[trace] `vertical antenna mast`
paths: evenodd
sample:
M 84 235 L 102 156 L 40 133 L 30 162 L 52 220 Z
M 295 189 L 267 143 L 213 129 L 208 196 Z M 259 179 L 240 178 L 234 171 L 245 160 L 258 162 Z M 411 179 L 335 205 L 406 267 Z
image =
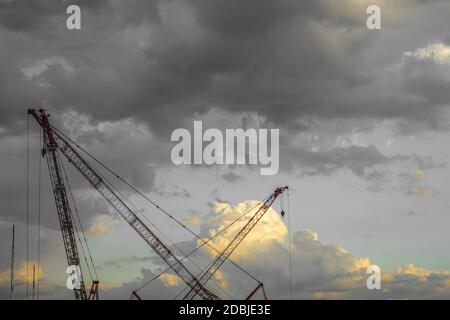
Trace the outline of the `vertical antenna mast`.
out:
M 14 263 L 15 237 L 15 225 L 13 225 L 12 232 L 12 241 L 11 260 L 11 271 L 10 290 L 10 300 L 14 300 Z
M 32 300 L 35 300 L 35 264 L 33 264 L 33 272 L 32 287 Z

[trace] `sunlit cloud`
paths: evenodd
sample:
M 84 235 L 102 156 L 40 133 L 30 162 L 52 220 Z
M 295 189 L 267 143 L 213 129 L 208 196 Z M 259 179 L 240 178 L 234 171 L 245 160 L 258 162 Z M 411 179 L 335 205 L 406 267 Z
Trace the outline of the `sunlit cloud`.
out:
M 182 280 L 177 276 L 172 274 L 166 273 L 162 273 L 159 278 L 162 280 L 167 287 L 171 287 L 180 285 L 182 282 Z
M 368 298 L 400 298 L 443 297 L 450 296 L 450 272 L 429 270 L 410 263 L 399 266 L 394 272 L 382 270 L 381 276 L 382 284 L 382 290 L 367 290 L 366 282 L 368 275 L 366 271 L 369 266 L 377 263 L 366 257 L 358 257 L 353 255 L 346 249 L 340 245 L 324 244 L 320 241 L 318 234 L 310 230 L 293 232 L 290 247 L 293 264 L 293 285 L 295 297 L 307 299 L 335 299 Z M 278 292 L 277 298 L 286 298 L 286 289 L 289 284 L 289 268 L 287 264 L 287 259 L 289 247 L 287 241 L 287 228 L 279 213 L 271 207 L 267 213 L 265 218 L 254 228 L 232 256 L 233 260 L 252 270 L 257 270 L 258 275 L 263 279 L 267 292 Z M 205 225 L 214 226 L 209 229 L 210 235 L 215 235 L 226 226 L 259 202 L 253 201 L 245 201 L 234 206 L 226 203 L 216 203 L 213 208 L 214 212 L 204 220 Z M 248 220 L 248 217 L 223 233 L 214 243 L 219 250 L 223 250 Z M 237 275 L 221 269 L 221 273 L 216 276 L 220 281 L 222 287 L 234 289 L 232 285 Z M 210 251 L 211 256 L 217 256 L 216 252 Z M 249 282 L 245 287 L 252 287 Z
M 408 57 L 413 57 L 419 60 L 431 60 L 443 65 L 445 64 L 450 65 L 450 47 L 442 43 L 438 42 L 430 45 L 426 47 L 417 49 L 414 51 L 408 51 L 403 54 Z
M 255 213 L 257 209 L 261 206 L 258 201 L 250 200 L 238 204 L 232 207 L 229 203 L 216 202 L 213 208 L 214 214 L 208 217 L 206 223 L 214 227 L 209 230 L 210 236 L 213 236 L 244 214 L 247 213 L 247 215 L 227 229 L 219 236 L 213 239 L 212 243 L 216 249 L 223 251 L 230 242 L 238 233 Z M 253 248 L 258 247 L 262 248 L 272 242 L 282 243 L 287 233 L 287 229 L 281 218 L 281 215 L 272 208 L 269 208 L 263 217 L 247 236 L 241 244 L 232 254 L 230 258 L 237 259 L 253 258 Z M 209 248 L 211 255 L 217 254 L 213 249 Z M 198 239 L 198 246 L 203 242 Z
M 19 264 L 19 266 L 15 268 L 14 275 L 14 281 L 16 284 L 31 283 L 33 282 L 33 264 L 35 267 L 35 276 L 34 280 L 37 282 L 43 278 L 44 274 L 42 266 L 38 266 L 36 261 L 29 261 L 28 266 L 28 273 L 27 270 L 27 265 L 25 261 Z M 11 275 L 10 269 L 0 272 L 0 285 L 9 284 Z
M 94 236 L 98 236 L 106 234 L 112 226 L 120 223 L 119 219 L 105 220 L 110 218 L 107 218 L 106 219 L 104 215 L 98 215 L 92 224 L 87 231 L 89 235 Z
M 431 196 L 437 193 L 436 192 L 434 189 L 427 187 L 415 186 L 411 186 L 409 189 L 409 193 L 413 195 L 420 196 Z
M 188 217 L 182 220 L 182 222 L 183 224 L 188 225 L 197 225 L 201 223 L 200 219 L 196 217 Z

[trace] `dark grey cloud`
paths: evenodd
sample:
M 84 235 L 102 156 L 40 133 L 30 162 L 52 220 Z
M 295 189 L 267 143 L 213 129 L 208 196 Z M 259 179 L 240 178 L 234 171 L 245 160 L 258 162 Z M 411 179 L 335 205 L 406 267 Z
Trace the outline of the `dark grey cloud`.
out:
M 420 118 L 435 107 L 437 101 L 411 101 L 401 92 L 378 94 L 384 88 L 378 75 L 366 71 L 368 66 L 375 64 L 369 48 L 373 42 L 383 47 L 383 41 L 365 29 L 365 25 L 348 20 L 364 21 L 365 13 L 341 20 L 331 19 L 332 14 L 350 16 L 345 10 L 324 1 L 297 1 L 285 0 L 280 2 L 266 1 L 247 1 L 236 6 L 233 2 L 216 1 L 206 2 L 153 1 L 146 4 L 138 1 L 129 6 L 104 1 L 94 4 L 80 3 L 90 18 L 86 22 L 86 30 L 75 34 L 57 26 L 53 40 L 35 38 L 40 26 L 49 20 L 46 16 L 57 16 L 62 19 L 58 6 L 51 6 L 51 1 L 40 1 L 33 5 L 21 0 L 5 4 L 2 11 L 8 17 L 18 13 L 33 12 L 35 17 L 20 29 L 24 41 L 8 43 L 9 50 L 18 54 L 8 64 L 16 76 L 25 86 L 14 85 L 15 91 L 22 87 L 23 94 L 14 94 L 28 100 L 1 104 L 9 113 L 8 117 L 19 118 L 16 112 L 31 102 L 48 105 L 58 112 L 72 108 L 89 114 L 98 119 L 118 119 L 132 115 L 146 120 L 157 134 L 164 134 L 194 113 L 208 110 L 212 104 L 232 112 L 256 111 L 279 125 L 293 125 L 293 119 L 306 115 L 325 117 L 394 117 L 419 118 L 430 121 L 438 115 Z M 20 75 L 19 67 L 25 58 L 56 56 L 64 57 L 77 71 L 73 74 L 65 72 L 60 65 L 52 65 L 32 82 Z M 127 28 L 143 27 L 137 38 L 148 42 L 147 46 L 141 47 L 127 35 Z M 437 95 L 428 90 L 421 95 L 431 95 L 441 104 L 449 99 L 445 94 Z M 416 82 L 405 73 L 404 87 L 414 90 Z M 436 78 L 433 88 L 441 92 L 445 85 Z M 4 25 L 9 32 L 3 35 L 6 39 L 19 30 Z M 31 39 L 35 52 L 31 54 L 24 48 L 31 47 L 26 42 Z M 36 87 L 36 81 L 48 83 L 48 87 Z M 347 28 L 347 33 L 339 32 L 334 25 Z M 402 28 L 400 32 L 406 33 L 405 28 L 394 24 L 391 28 Z M 342 7 L 350 7 L 349 1 L 344 1 Z M 110 15 L 112 19 L 105 19 L 103 15 Z M 412 2 L 414 6 L 422 6 L 417 2 Z
M 131 263 L 147 262 L 148 261 L 154 260 L 154 257 L 146 256 L 142 257 L 136 256 L 133 256 L 129 257 L 120 257 L 118 258 L 105 261 L 101 264 L 97 266 L 97 270 L 101 270 L 106 267 L 113 267 L 120 268 L 126 264 Z
M 0 2 L 0 24 L 9 31 L 30 32 L 41 31 L 40 27 L 47 23 L 49 17 L 57 15 L 64 7 L 62 1 L 49 1 L 45 0 L 29 1 L 23 1 L 20 0 L 16 1 L 4 1 Z
M 58 39 L 60 34 L 59 29 L 65 25 L 66 9 L 69 5 L 77 5 L 87 10 L 97 13 L 101 10 L 104 10 L 103 13 L 109 8 L 108 4 L 109 0 L 100 0 L 96 1 L 82 0 L 66 1 L 68 0 L 36 0 L 32 1 L 20 0 L 14 0 L 12 1 L 4 0 L 0 2 L 0 24 L 6 31 L 21 33 L 40 38 L 45 38 L 46 42 Z
M 304 173 L 310 175 L 322 174 L 329 175 L 339 169 L 346 168 L 350 170 L 357 176 L 371 180 L 376 180 L 382 177 L 382 172 L 376 167 L 398 163 L 411 163 L 419 170 L 428 170 L 442 168 L 443 164 L 434 162 L 430 157 L 425 157 L 414 154 L 408 155 L 403 155 L 387 156 L 381 152 L 374 145 L 364 146 L 360 146 L 352 145 L 348 147 L 334 147 L 330 149 L 314 151 L 305 149 L 299 149 L 294 151 L 286 157 L 285 168 L 296 166 L 304 169 Z M 404 173 L 399 177 L 406 177 L 413 180 L 411 173 Z
M 304 120 L 330 121 L 349 118 L 340 133 L 350 132 L 354 125 L 386 119 L 402 119 L 399 134 L 406 135 L 426 131 L 447 131 L 449 126 L 444 117 L 450 103 L 448 67 L 431 60 L 404 56 L 404 52 L 426 47 L 432 42 L 449 43 L 449 7 L 447 1 L 400 0 L 395 7 L 384 2 L 384 30 L 372 33 L 365 28 L 365 9 L 349 0 L 335 1 L 322 0 L 188 1 L 165 0 L 155 1 L 70 1 L 81 6 L 83 30 L 72 32 L 65 30 L 65 9 L 67 1 L 34 0 L 0 1 L 0 186 L 0 206 L 4 224 L 17 223 L 23 229 L 25 214 L 25 111 L 30 106 L 45 106 L 52 115 L 52 122 L 131 182 L 145 191 L 154 191 L 155 168 L 168 163 L 170 147 L 168 141 L 172 130 L 190 123 L 193 118 L 206 114 L 214 107 L 229 115 L 253 113 L 264 118 L 265 126 L 282 129 L 282 169 L 300 168 L 308 175 L 330 175 L 343 167 L 374 184 L 367 187 L 370 191 L 384 191 L 382 183 L 386 178 L 384 167 L 398 162 L 413 163 L 414 169 L 429 170 L 442 167 L 429 157 L 414 154 L 386 155 L 377 145 L 336 147 L 313 151 L 290 141 L 298 133 L 314 130 Z M 78 173 L 68 170 L 83 221 L 89 226 L 94 213 L 108 213 L 108 208 L 102 199 L 82 196 L 92 190 Z M 58 225 L 48 181 L 43 180 L 42 225 L 51 230 L 58 230 Z M 435 190 L 410 179 L 408 174 L 397 175 L 404 192 Z M 191 197 L 189 190 L 168 188 L 158 194 L 173 197 Z M 226 181 L 238 182 L 245 178 L 231 172 L 220 177 Z M 30 195 L 34 225 L 37 199 L 34 186 Z M 32 185 L 36 186 L 36 161 L 33 157 Z M 266 272 L 275 279 L 279 270 L 275 268 Z M 34 123 L 32 146 L 36 149 L 36 127 Z M 313 282 L 324 275 L 312 272 Z M 326 130 L 320 134 L 333 136 L 336 132 Z M 6 233 L 2 232 L 2 243 L 7 243 Z M 119 185 L 120 190 L 129 195 L 130 191 Z M 143 271 L 145 280 L 153 275 Z M 306 281 L 299 286 L 316 285 Z M 314 258 L 310 264 L 322 263 Z M 363 130 L 374 130 L 368 124 Z M 285 286 L 287 279 L 278 279 Z M 47 175 L 44 161 L 43 177 Z M 0 252 L 7 252 L 7 244 Z
M 240 181 L 244 178 L 232 172 L 229 172 L 229 173 L 222 175 L 223 179 L 228 182 L 234 183 Z
M 131 298 L 131 292 L 137 289 L 155 277 L 157 273 L 147 269 L 141 269 L 141 278 L 137 279 L 134 281 L 126 283 L 117 288 L 108 289 L 99 291 L 103 298 L 100 299 L 116 299 L 125 300 Z M 157 279 L 150 284 L 137 292 L 143 300 L 166 300 L 173 299 L 177 292 L 174 288 L 170 288 L 165 285 L 164 282 L 159 279 Z
M 250 1 L 240 3 L 221 1 L 134 1 L 130 6 L 110 1 L 78 1 L 85 15 L 83 31 L 73 33 L 64 29 L 65 1 L 1 1 L 0 37 L 5 46 L 0 55 L 0 127 L 5 129 L 4 137 L 25 132 L 25 111 L 28 106 L 46 105 L 54 116 L 51 120 L 64 130 L 72 130 L 59 117 L 70 110 L 89 115 L 91 125 L 107 120 L 116 121 L 131 118 L 148 124 L 151 133 L 166 141 L 172 128 L 184 125 L 184 121 L 209 110 L 213 106 L 231 113 L 254 112 L 267 118 L 268 125 L 282 128 L 286 137 L 299 130 L 309 130 L 307 126 L 299 126 L 299 120 L 308 117 L 329 119 L 338 118 L 406 118 L 403 132 L 412 132 L 419 122 L 432 129 L 438 129 L 442 109 L 449 101 L 445 69 L 433 62 L 402 56 L 403 52 L 427 43 L 412 40 L 397 47 L 386 46 L 386 61 L 379 62 L 371 50 L 374 44 L 382 46 L 392 40 L 388 34 L 386 40 L 366 30 L 364 25 L 365 11 L 360 14 L 348 10 L 349 2 L 344 0 L 339 7 L 324 1 Z M 127 140 L 117 143 L 117 137 L 94 129 L 75 137 L 87 147 L 96 149 L 95 154 L 132 182 L 149 191 L 154 177 L 154 170 L 149 163 L 167 163 L 169 146 L 137 144 Z M 389 160 L 374 147 L 336 148 L 330 151 L 312 152 L 290 145 L 283 152 L 284 168 L 290 168 L 294 163 L 313 167 L 314 172 L 328 174 L 338 168 L 346 167 L 361 177 L 365 169 Z M 442 2 L 403 1 L 404 8 L 387 8 L 389 15 L 399 16 L 400 24 L 391 19 L 388 26 L 400 34 L 407 34 L 417 18 L 418 9 L 432 25 L 448 20 L 428 19 L 428 14 L 439 8 L 445 14 Z M 13 216 L 19 216 L 23 206 L 23 162 L 19 166 L 3 171 L 2 197 L 5 208 Z M 397 64 L 403 60 L 403 65 L 388 72 L 388 76 L 397 77 L 393 84 L 386 84 L 387 77 L 369 70 L 377 63 L 382 67 Z M 14 159 L 24 159 L 24 149 L 2 154 L 4 164 L 14 155 Z M 43 69 L 27 77 L 23 69 L 44 63 Z M 74 184 L 75 191 L 85 186 L 79 178 Z M 8 149 L 11 142 L 2 139 L 2 149 Z M 436 32 L 435 40 L 449 40 Z M 64 61 L 43 62 L 58 56 Z
M 410 217 L 414 217 L 423 214 L 418 212 L 412 211 L 407 212 L 402 214 L 404 216 Z
M 300 158 L 306 160 L 309 165 L 317 169 L 316 173 L 329 174 L 340 168 L 348 168 L 353 171 L 356 175 L 363 176 L 365 175 L 365 169 L 370 168 L 378 164 L 388 161 L 388 158 L 373 146 L 363 147 L 355 146 L 351 146 L 347 148 L 338 147 L 328 151 L 316 152 L 305 151 L 305 156 Z
M 450 97 L 449 89 L 450 85 L 450 79 L 445 74 L 448 69 L 430 60 L 418 61 L 411 58 L 406 60 L 402 73 L 404 78 L 403 87 L 407 92 L 418 96 L 427 101 L 429 106 L 437 105 L 438 106 L 444 105 L 449 103 Z
M 293 0 L 282 0 L 275 3 L 269 0 L 257 1 L 226 1 L 214 0 L 209 2 L 197 1 L 192 1 L 194 7 L 198 15 L 198 19 L 205 27 L 214 31 L 228 38 L 254 39 L 259 37 L 270 31 L 278 25 L 302 12 L 303 7 L 311 6 L 314 2 L 308 1 L 300 2 Z

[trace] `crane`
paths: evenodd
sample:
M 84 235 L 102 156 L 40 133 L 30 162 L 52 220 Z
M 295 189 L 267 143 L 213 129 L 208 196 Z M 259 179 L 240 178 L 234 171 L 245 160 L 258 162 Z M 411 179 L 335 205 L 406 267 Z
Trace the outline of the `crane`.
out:
M 80 266 L 80 260 L 75 235 L 71 209 L 68 199 L 63 177 L 63 172 L 59 162 L 57 151 L 58 147 L 57 139 L 51 129 L 48 121 L 48 117 L 44 110 L 40 109 L 40 116 L 34 109 L 29 109 L 28 114 L 33 116 L 41 126 L 43 130 L 44 147 L 41 155 L 46 156 L 56 207 L 61 230 L 62 234 L 63 242 L 67 260 L 69 266 Z M 89 296 L 87 294 L 84 282 L 81 277 L 79 285 L 73 288 L 76 300 L 83 300 L 94 299 L 98 288 L 98 279 L 93 282 Z
M 204 300 L 220 300 L 218 296 L 204 287 L 199 281 L 182 263 L 171 251 L 123 201 L 106 181 L 85 161 L 59 132 L 53 129 L 49 121 L 49 116 L 45 109 L 29 109 L 27 114 L 32 116 L 42 128 L 44 135 L 44 148 L 43 155 L 46 155 L 58 216 L 60 223 L 67 260 L 69 265 L 80 266 L 80 261 L 75 238 L 71 211 L 67 197 L 58 156 L 58 150 L 103 197 L 114 209 L 134 230 L 188 286 L 192 290 Z M 94 282 L 88 297 L 83 281 L 79 288 L 74 288 L 75 300 L 87 300 L 95 297 L 98 286 L 98 281 Z
M 239 245 L 254 227 L 261 219 L 278 196 L 288 189 L 288 186 L 276 188 L 274 192 L 264 201 L 255 213 L 227 246 L 222 253 L 219 254 L 211 264 L 207 270 L 203 273 L 199 279 L 199 285 L 205 285 L 209 280 L 217 271 L 220 267 L 230 256 Z M 196 288 L 191 288 L 184 298 L 186 300 L 193 300 L 197 294 Z M 263 288 L 260 283 L 250 294 L 246 299 L 250 299 L 261 286 Z M 282 216 L 284 215 L 284 211 L 282 211 Z

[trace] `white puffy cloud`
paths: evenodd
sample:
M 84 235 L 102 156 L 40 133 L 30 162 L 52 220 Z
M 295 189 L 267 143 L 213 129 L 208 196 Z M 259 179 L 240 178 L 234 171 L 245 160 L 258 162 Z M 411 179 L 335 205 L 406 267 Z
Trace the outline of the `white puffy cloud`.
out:
M 362 298 L 389 299 L 446 298 L 450 297 L 450 272 L 429 270 L 409 263 L 400 266 L 394 271 L 382 271 L 381 276 L 382 290 L 369 290 L 365 284 L 369 276 L 366 272 L 368 266 L 377 263 L 366 257 L 356 257 L 341 246 L 321 243 L 317 234 L 310 230 L 293 232 L 290 245 L 292 262 L 294 297 L 298 299 L 358 299 Z M 269 298 L 276 299 L 289 298 L 290 288 L 288 256 L 289 245 L 287 237 L 287 228 L 279 213 L 271 207 L 262 219 L 234 252 L 232 259 L 251 272 L 264 282 Z M 245 201 L 233 206 L 222 202 L 213 204 L 214 212 L 204 220 L 205 225 L 212 226 L 209 230 L 210 237 L 214 235 L 255 205 L 257 201 Z M 252 288 L 253 283 L 249 279 L 236 281 L 239 276 L 230 265 L 225 265 L 221 272 L 221 278 L 230 292 L 240 297 Z M 218 249 L 222 250 L 249 219 L 249 214 L 212 241 Z M 217 255 L 211 250 L 211 256 Z
M 208 217 L 204 223 L 213 226 L 209 231 L 209 237 L 213 236 L 248 211 L 248 213 L 245 217 L 227 229 L 218 237 L 213 239 L 211 243 L 219 250 L 223 251 L 226 247 L 231 239 L 240 231 L 250 218 L 255 211 L 260 205 L 259 201 L 246 201 L 233 206 L 227 203 L 219 202 L 214 203 L 213 208 L 214 214 Z M 287 233 L 287 229 L 281 219 L 281 215 L 272 208 L 269 208 L 267 212 L 245 239 L 244 242 L 245 245 L 240 245 L 233 253 L 231 258 L 236 259 L 250 259 L 254 258 L 254 249 L 260 247 L 267 247 L 273 242 L 278 243 L 282 243 Z M 212 256 L 216 253 L 213 249 L 209 249 Z M 198 246 L 202 242 L 198 240 Z
M 29 261 L 28 268 L 26 262 L 22 262 L 15 270 L 15 284 L 23 284 L 27 282 L 31 284 L 33 280 L 33 264 L 35 267 L 35 282 L 43 278 L 44 274 L 42 266 L 38 266 L 36 261 Z M 10 283 L 10 269 L 0 272 L 0 286 L 2 286 Z
M 89 235 L 96 236 L 103 235 L 107 233 L 113 225 L 119 224 L 120 220 L 113 218 L 111 219 L 109 216 L 105 215 L 97 215 L 87 231 Z
M 437 42 L 429 45 L 425 47 L 416 49 L 415 51 L 408 51 L 403 54 L 408 57 L 413 57 L 420 60 L 431 60 L 443 65 L 450 65 L 450 47 L 441 42 Z
M 182 281 L 178 276 L 168 273 L 163 273 L 160 277 L 160 278 L 164 283 L 166 286 L 170 287 L 174 286 L 178 286 Z

